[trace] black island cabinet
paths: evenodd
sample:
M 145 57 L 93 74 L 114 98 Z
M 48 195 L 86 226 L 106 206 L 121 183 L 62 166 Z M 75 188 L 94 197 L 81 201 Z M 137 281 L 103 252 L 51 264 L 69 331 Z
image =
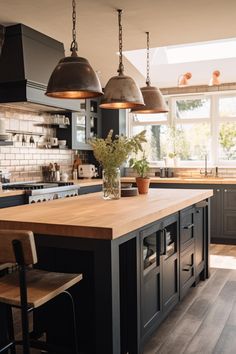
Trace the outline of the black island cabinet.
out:
M 191 191 L 190 196 L 183 195 L 181 191 L 176 190 L 173 203 L 173 193 L 166 193 L 166 190 L 150 190 L 148 196 L 140 196 L 133 198 L 122 198 L 118 201 L 104 201 L 99 192 L 44 204 L 39 204 L 15 207 L 13 211 L 5 209 L 0 216 L 0 228 L 17 228 L 31 226 L 35 235 L 38 258 L 38 267 L 45 270 L 83 274 L 83 281 L 71 289 L 71 293 L 75 300 L 77 321 L 79 336 L 78 342 L 79 352 L 87 354 L 141 354 L 148 339 L 170 312 L 198 281 L 206 279 L 209 275 L 208 247 L 209 243 L 209 201 L 212 191 Z M 43 315 L 36 311 L 35 320 L 36 330 L 46 326 L 47 335 L 58 345 L 64 346 L 71 336 L 70 332 L 59 335 L 60 329 L 42 322 Z M 60 308 L 55 310 L 54 317 L 60 316 Z M 45 215 L 45 207 L 48 221 L 42 221 L 42 215 Z M 28 212 L 22 217 L 22 208 L 27 208 Z M 160 205 L 160 200 L 165 200 L 166 206 Z M 29 217 L 32 209 L 34 217 Z M 139 211 L 142 205 L 147 207 Z M 91 210 L 86 208 L 92 204 Z

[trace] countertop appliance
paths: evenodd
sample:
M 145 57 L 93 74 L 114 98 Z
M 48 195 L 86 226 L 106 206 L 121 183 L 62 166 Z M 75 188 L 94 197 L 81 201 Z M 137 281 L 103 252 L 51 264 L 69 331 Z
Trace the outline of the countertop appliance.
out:
M 14 183 L 7 183 L 3 184 L 2 188 L 6 190 L 6 189 L 17 190 L 25 190 L 26 197 L 29 204 L 34 203 L 43 202 L 51 200 L 70 197 L 77 196 L 79 193 L 79 186 L 72 183 L 74 182 L 51 182 L 53 183 L 47 182 L 48 183 L 40 182 L 18 182 Z
M 92 164 L 83 164 L 78 166 L 78 174 L 80 178 L 90 178 L 97 177 L 97 168 Z

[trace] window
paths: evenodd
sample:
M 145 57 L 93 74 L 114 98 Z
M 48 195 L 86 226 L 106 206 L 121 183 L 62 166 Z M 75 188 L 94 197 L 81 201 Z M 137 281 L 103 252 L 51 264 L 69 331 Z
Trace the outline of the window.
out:
M 166 157 L 173 157 L 178 156 L 180 160 L 180 166 L 202 166 L 206 154 L 211 165 L 228 165 L 236 161 L 236 93 L 229 95 L 225 93 L 208 93 L 205 95 L 201 94 L 192 96 L 188 96 L 168 97 L 168 103 L 170 110 L 168 114 L 138 115 L 134 116 L 130 114 L 130 130 L 131 134 L 135 134 L 146 128 L 147 132 L 147 142 L 144 148 L 150 162 L 160 162 Z
M 198 99 L 194 98 L 196 99 L 180 99 L 176 100 L 175 111 L 175 117 L 179 119 L 201 119 L 206 117 L 209 118 L 210 116 L 210 98 Z
M 221 163 L 229 164 L 234 160 L 236 160 L 236 96 L 230 96 L 226 97 L 219 97 L 219 111 L 218 134 L 218 158 Z

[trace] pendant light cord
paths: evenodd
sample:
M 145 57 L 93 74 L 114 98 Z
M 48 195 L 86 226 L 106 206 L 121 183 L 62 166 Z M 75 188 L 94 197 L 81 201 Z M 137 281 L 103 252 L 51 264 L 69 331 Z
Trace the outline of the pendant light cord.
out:
M 122 38 L 122 33 L 121 16 L 122 10 L 120 9 L 118 9 L 118 16 L 119 32 L 119 67 L 117 71 L 120 74 L 118 75 L 123 75 L 124 71 L 123 59 L 122 52 L 123 47 Z
M 72 32 L 72 41 L 70 49 L 71 53 L 72 51 L 72 56 L 77 56 L 78 45 L 76 39 L 76 1 L 74 0 L 72 0 L 72 25 L 73 23 Z
M 147 36 L 147 70 L 146 85 L 149 86 L 150 86 L 150 74 L 149 76 L 150 68 L 150 49 L 149 44 L 150 46 L 149 36 L 149 32 L 146 32 Z

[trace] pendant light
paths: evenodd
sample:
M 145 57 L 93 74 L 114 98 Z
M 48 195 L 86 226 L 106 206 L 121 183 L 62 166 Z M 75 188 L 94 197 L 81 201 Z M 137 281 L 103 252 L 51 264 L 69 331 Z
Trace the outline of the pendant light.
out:
M 65 57 L 60 60 L 50 77 L 45 95 L 56 98 L 71 99 L 84 99 L 99 96 L 103 94 L 100 82 L 96 74 L 90 65 L 87 59 L 77 56 L 78 45 L 76 39 L 76 4 L 75 0 L 72 0 L 72 10 L 73 8 L 72 17 L 73 26 L 72 33 L 72 41 L 70 49 L 71 53 L 71 56 Z
M 139 88 L 131 77 L 124 75 L 124 69 L 122 53 L 122 33 L 121 16 L 122 10 L 117 10 L 118 14 L 119 34 L 119 67 L 117 71 L 118 75 L 111 78 L 106 85 L 104 91 L 104 96 L 102 97 L 100 107 L 107 109 L 124 109 L 133 108 L 137 106 L 144 105 L 143 98 L 141 92 Z
M 147 70 L 146 83 L 146 87 L 142 87 L 141 90 L 143 97 L 145 105 L 144 107 L 140 107 L 132 109 L 130 113 L 141 114 L 165 113 L 169 111 L 164 98 L 159 88 L 152 86 L 151 85 L 149 73 L 150 69 L 149 52 L 150 52 L 149 43 L 149 32 L 146 32 L 147 38 Z

